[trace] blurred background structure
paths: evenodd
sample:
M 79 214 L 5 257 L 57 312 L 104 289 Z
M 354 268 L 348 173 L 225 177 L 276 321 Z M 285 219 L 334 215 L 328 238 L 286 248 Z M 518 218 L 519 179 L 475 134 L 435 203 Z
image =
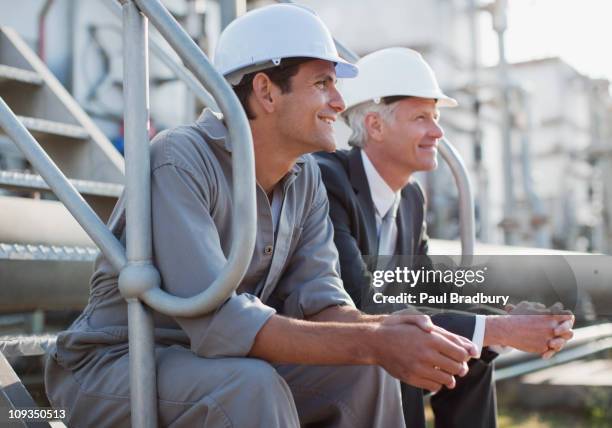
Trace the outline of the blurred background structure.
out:
M 459 108 L 443 110 L 441 120 L 446 135 L 464 157 L 474 189 L 478 240 L 485 243 L 612 254 L 612 101 L 610 87 L 612 64 L 598 34 L 612 15 L 610 0 L 300 0 L 319 14 L 336 38 L 361 56 L 389 45 L 418 49 L 432 66 L 444 91 L 459 101 Z M 115 0 L 0 0 L 0 94 L 105 221 L 123 187 L 123 113 L 122 42 L 120 10 Z M 0 332 L 42 333 L 54 324 L 62 326 L 86 303 L 88 278 L 96 248 L 0 128 L 0 313 Z M 180 81 L 179 59 L 151 27 L 150 83 L 151 133 L 194 120 L 202 108 L 194 88 Z M 211 57 L 220 31 L 237 15 L 273 0 L 167 0 L 163 2 L 203 50 Z M 427 190 L 429 234 L 434 238 L 454 240 L 459 238 L 457 189 L 447 165 L 442 161 L 437 171 L 417 176 Z M 346 147 L 348 129 L 341 123 L 336 124 L 339 146 Z M 609 404 L 611 381 L 598 405 L 601 409 Z M 562 44 L 575 43 L 573 54 L 566 58 Z
M 517 2 L 474 0 L 387 0 L 383 3 L 375 0 L 305 0 L 300 3 L 314 9 L 330 27 L 336 38 L 360 55 L 388 46 L 405 46 L 419 50 L 434 69 L 444 89 L 461 101 L 459 109 L 442 111 L 442 123 L 448 137 L 460 150 L 470 171 L 476 197 L 477 239 L 488 243 L 608 253 L 612 252 L 612 125 L 612 103 L 605 69 L 591 71 L 593 78 L 568 64 L 563 57 L 553 56 L 510 63 L 508 46 L 515 46 L 512 57 L 521 57 L 520 49 L 529 50 L 521 37 L 534 42 L 554 40 L 545 22 L 538 22 L 536 34 L 530 13 L 548 7 L 548 21 L 568 19 L 562 12 L 576 2 L 595 9 L 606 1 L 575 2 L 571 1 L 526 0 Z M 118 149 L 122 150 L 122 71 L 120 20 L 112 11 L 111 0 L 78 1 L 72 0 L 26 0 L 15 3 L 4 0 L 0 24 L 13 27 L 44 62 Z M 237 13 L 272 1 L 200 0 L 171 0 L 164 2 L 203 49 L 211 55 L 221 28 Z M 192 93 L 156 55 L 151 55 L 151 102 L 152 132 L 194 119 L 201 107 Z M 420 176 L 429 194 L 431 236 L 450 240 L 458 238 L 457 196 L 449 170 L 443 165 L 437 172 Z M 589 34 L 578 24 L 588 24 L 577 19 L 570 23 L 551 24 L 551 28 L 567 28 L 587 51 L 590 47 Z M 347 131 L 338 125 L 339 144 L 346 144 Z M 5 159 L 12 156 L 5 143 L 3 151 Z M 163 43 L 159 44 L 172 58 L 176 58 Z

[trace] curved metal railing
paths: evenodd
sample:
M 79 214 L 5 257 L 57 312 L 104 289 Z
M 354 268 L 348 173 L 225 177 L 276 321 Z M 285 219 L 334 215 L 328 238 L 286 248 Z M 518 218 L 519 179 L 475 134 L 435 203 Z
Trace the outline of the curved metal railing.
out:
M 142 300 L 155 310 L 168 315 L 188 317 L 202 315 L 214 310 L 235 291 L 247 269 L 255 246 L 256 214 L 254 155 L 250 128 L 244 111 L 230 86 L 191 39 L 158 0 L 120 0 L 123 8 L 126 163 L 126 194 L 125 203 L 128 239 L 126 251 L 0 97 L 0 124 L 92 239 L 99 247 L 119 274 L 119 289 L 128 303 L 130 367 L 130 391 L 132 403 L 132 425 L 136 427 L 157 427 L 155 363 L 152 316 L 141 303 Z M 171 295 L 160 289 L 159 275 L 152 264 L 152 247 L 150 201 L 150 163 L 147 127 L 149 111 L 148 80 L 148 24 L 145 14 L 168 41 L 194 75 L 216 100 L 228 124 L 229 138 L 234 143 L 232 160 L 234 209 L 232 215 L 232 225 L 235 235 L 226 264 L 215 281 L 201 293 L 190 298 L 182 298 Z

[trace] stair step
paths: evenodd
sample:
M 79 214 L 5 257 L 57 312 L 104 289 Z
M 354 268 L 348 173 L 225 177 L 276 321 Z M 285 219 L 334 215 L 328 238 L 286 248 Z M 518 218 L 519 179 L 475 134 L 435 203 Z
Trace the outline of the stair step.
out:
M 43 84 L 43 80 L 38 73 L 20 68 L 12 67 L 4 64 L 0 64 L 0 84 L 4 82 L 9 82 L 13 81 L 39 86 Z
M 63 246 L 29 245 L 0 243 L 0 260 L 25 260 L 48 261 L 82 261 L 93 262 L 98 254 L 97 248 L 72 246 Z
M 89 138 L 89 134 L 84 128 L 80 126 L 42 119 L 23 116 L 17 116 L 24 126 L 31 132 L 47 134 L 76 139 L 85 140 Z
M 51 191 L 48 185 L 40 175 L 13 171 L 4 171 L 0 170 L 0 187 L 23 189 L 38 191 Z M 70 181 L 79 193 L 86 195 L 109 197 L 118 198 L 121 194 L 123 190 L 123 185 L 119 184 L 82 180 L 71 179 Z

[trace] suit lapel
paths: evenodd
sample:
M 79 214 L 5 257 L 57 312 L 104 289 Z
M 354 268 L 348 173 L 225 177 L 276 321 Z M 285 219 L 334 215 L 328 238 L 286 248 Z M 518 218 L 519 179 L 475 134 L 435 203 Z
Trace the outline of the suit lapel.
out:
M 361 150 L 358 148 L 353 148 L 349 153 L 348 157 L 349 163 L 349 172 L 351 184 L 356 194 L 359 207 L 363 213 L 363 219 L 366 233 L 368 247 L 367 249 L 370 255 L 376 255 L 378 244 L 374 206 L 361 155 Z

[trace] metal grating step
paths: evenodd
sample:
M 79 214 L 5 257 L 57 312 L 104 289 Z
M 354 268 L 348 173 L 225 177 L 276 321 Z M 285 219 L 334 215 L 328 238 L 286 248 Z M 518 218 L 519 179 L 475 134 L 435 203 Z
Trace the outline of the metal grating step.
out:
M 48 348 L 55 344 L 57 336 L 54 334 L 43 334 L 39 335 L 18 335 L 0 336 L 0 352 L 8 358 L 27 356 L 31 356 L 44 355 Z
M 0 170 L 0 187 L 22 189 L 51 191 L 48 185 L 40 175 L 10 171 L 4 171 Z M 71 179 L 70 181 L 80 194 L 118 198 L 121 194 L 124 186 L 120 184 Z
M 38 73 L 32 71 L 0 64 L 0 85 L 4 82 L 17 82 L 29 84 L 39 86 L 43 84 L 43 80 Z
M 93 262 L 98 254 L 98 249 L 89 247 L 65 246 L 28 245 L 0 243 L 0 260 L 25 260 L 48 261 L 74 261 Z
M 29 131 L 34 132 L 61 136 L 76 139 L 85 140 L 89 138 L 89 134 L 83 127 L 59 122 L 42 119 L 23 116 L 17 116 L 18 118 Z

